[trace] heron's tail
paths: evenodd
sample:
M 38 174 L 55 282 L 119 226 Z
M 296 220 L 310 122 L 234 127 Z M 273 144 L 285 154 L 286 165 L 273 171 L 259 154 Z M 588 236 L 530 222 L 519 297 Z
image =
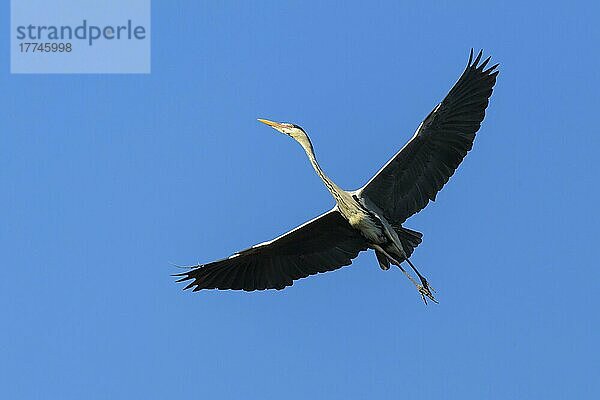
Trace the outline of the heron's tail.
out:
M 394 227 L 397 233 L 402 245 L 404 250 L 409 258 L 414 250 L 422 241 L 423 234 L 419 232 L 407 228 L 401 227 Z
M 401 227 L 394 226 L 393 228 L 397 233 L 405 253 L 406 253 L 406 259 L 403 255 L 395 254 L 393 248 L 385 250 L 389 252 L 391 251 L 397 262 L 402 262 L 412 255 L 414 250 L 422 241 L 422 233 L 409 229 L 399 226 Z M 375 249 L 375 252 L 380 268 L 387 271 L 390 267 L 390 261 L 385 254 Z
M 388 270 L 390 267 L 390 262 L 388 258 L 382 253 L 376 250 L 375 251 L 376 257 L 378 261 L 379 265 L 382 270 Z

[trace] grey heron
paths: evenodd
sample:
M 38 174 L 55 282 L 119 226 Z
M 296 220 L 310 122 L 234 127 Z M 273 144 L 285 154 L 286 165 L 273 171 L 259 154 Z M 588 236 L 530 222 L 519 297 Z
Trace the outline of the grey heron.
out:
M 417 289 L 426 304 L 428 299 L 436 302 L 430 284 L 409 259 L 415 249 L 422 241 L 422 233 L 401 226 L 409 217 L 423 209 L 436 195 L 454 172 L 472 146 L 483 119 L 498 73 L 498 63 L 486 69 L 490 56 L 481 63 L 482 51 L 474 58 L 471 50 L 466 68 L 448 94 L 423 120 L 408 143 L 397 153 L 360 190 L 344 191 L 324 173 L 316 159 L 312 143 L 304 129 L 295 124 L 275 122 L 263 118 L 259 121 L 294 139 L 302 146 L 313 168 L 337 203 L 331 210 L 274 239 L 248 248 L 218 261 L 192 266 L 185 272 L 176 275 L 179 282 L 192 280 L 184 289 L 227 289 L 251 291 L 269 289 L 284 289 L 298 279 L 350 265 L 361 251 L 373 249 L 380 268 L 387 271 L 394 264 L 407 276 Z M 402 265 L 405 260 L 416 275 L 416 280 Z

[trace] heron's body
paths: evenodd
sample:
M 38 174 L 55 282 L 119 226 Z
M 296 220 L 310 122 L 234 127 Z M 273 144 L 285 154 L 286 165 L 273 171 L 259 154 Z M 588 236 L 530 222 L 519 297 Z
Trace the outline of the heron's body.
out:
M 288 134 L 298 142 L 305 151 L 312 166 L 336 202 L 334 210 L 338 212 L 347 220 L 351 227 L 361 234 L 370 248 L 376 250 L 380 248 L 393 257 L 398 263 L 406 259 L 407 255 L 397 233 L 381 211 L 367 197 L 363 198 L 360 191 L 349 192 L 342 189 L 323 172 L 316 158 L 313 146 L 307 134 L 300 128 L 292 125 L 293 129 Z M 389 269 L 389 262 L 381 261 L 379 254 L 380 267 L 385 270 Z M 272 121 L 260 120 L 268 125 L 276 126 Z
M 365 208 L 364 205 L 359 202 L 352 199 L 352 205 L 349 210 L 341 211 L 342 215 L 347 219 L 352 227 L 356 229 L 370 242 L 374 244 L 383 244 L 393 239 L 393 238 L 389 229 L 389 224 L 385 219 L 385 218 Z M 341 210 L 341 209 L 338 203 L 338 209 Z
M 367 239 L 379 244 L 384 241 L 386 236 L 384 227 L 381 222 L 381 218 L 363 204 L 365 203 L 354 193 L 346 191 L 342 189 L 331 180 L 322 170 L 316 159 L 312 144 L 306 134 L 299 132 L 291 135 L 304 149 L 316 173 L 322 180 L 336 202 L 337 210 L 342 214 L 352 227 L 358 230 Z
M 392 264 L 397 265 L 417 287 L 423 298 L 435 301 L 428 282 L 417 270 L 409 258 L 416 247 L 421 243 L 422 234 L 401 226 L 407 218 L 423 209 L 448 180 L 472 146 L 477 131 L 483 119 L 497 76 L 496 65 L 484 70 L 489 58 L 479 64 L 482 53 L 472 62 L 472 51 L 467 68 L 443 101 L 424 119 L 410 141 L 361 189 L 354 191 L 344 191 L 323 172 L 317 161 L 311 141 L 305 131 L 297 125 L 264 120 L 260 121 L 293 138 L 302 146 L 312 166 L 337 203 L 333 209 L 279 237 L 239 252 L 225 259 L 192 267 L 190 271 L 180 274 L 180 281 L 193 280 L 186 288 L 203 289 L 241 289 L 245 290 L 280 289 L 292 285 L 294 280 L 349 265 L 359 252 L 368 249 L 374 250 L 380 267 L 385 270 Z M 419 283 L 400 265 L 403 261 L 407 262 L 417 275 Z

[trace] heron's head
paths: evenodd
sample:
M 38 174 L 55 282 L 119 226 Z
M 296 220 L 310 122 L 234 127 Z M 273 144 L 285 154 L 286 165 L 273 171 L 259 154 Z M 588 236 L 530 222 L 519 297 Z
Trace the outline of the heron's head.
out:
M 307 136 L 306 132 L 299 126 L 295 124 L 289 123 L 281 123 L 268 120 L 264 119 L 258 119 L 258 121 L 270 126 L 276 130 L 289 136 L 297 140 L 305 139 Z

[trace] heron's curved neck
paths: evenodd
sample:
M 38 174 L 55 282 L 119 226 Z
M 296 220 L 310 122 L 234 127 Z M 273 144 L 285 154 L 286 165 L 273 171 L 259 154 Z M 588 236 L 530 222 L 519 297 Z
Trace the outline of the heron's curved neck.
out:
M 343 195 L 346 192 L 333 182 L 323 171 L 317 161 L 312 144 L 307 135 L 306 137 L 296 138 L 305 151 L 314 169 L 336 201 L 339 202 L 344 200 Z

